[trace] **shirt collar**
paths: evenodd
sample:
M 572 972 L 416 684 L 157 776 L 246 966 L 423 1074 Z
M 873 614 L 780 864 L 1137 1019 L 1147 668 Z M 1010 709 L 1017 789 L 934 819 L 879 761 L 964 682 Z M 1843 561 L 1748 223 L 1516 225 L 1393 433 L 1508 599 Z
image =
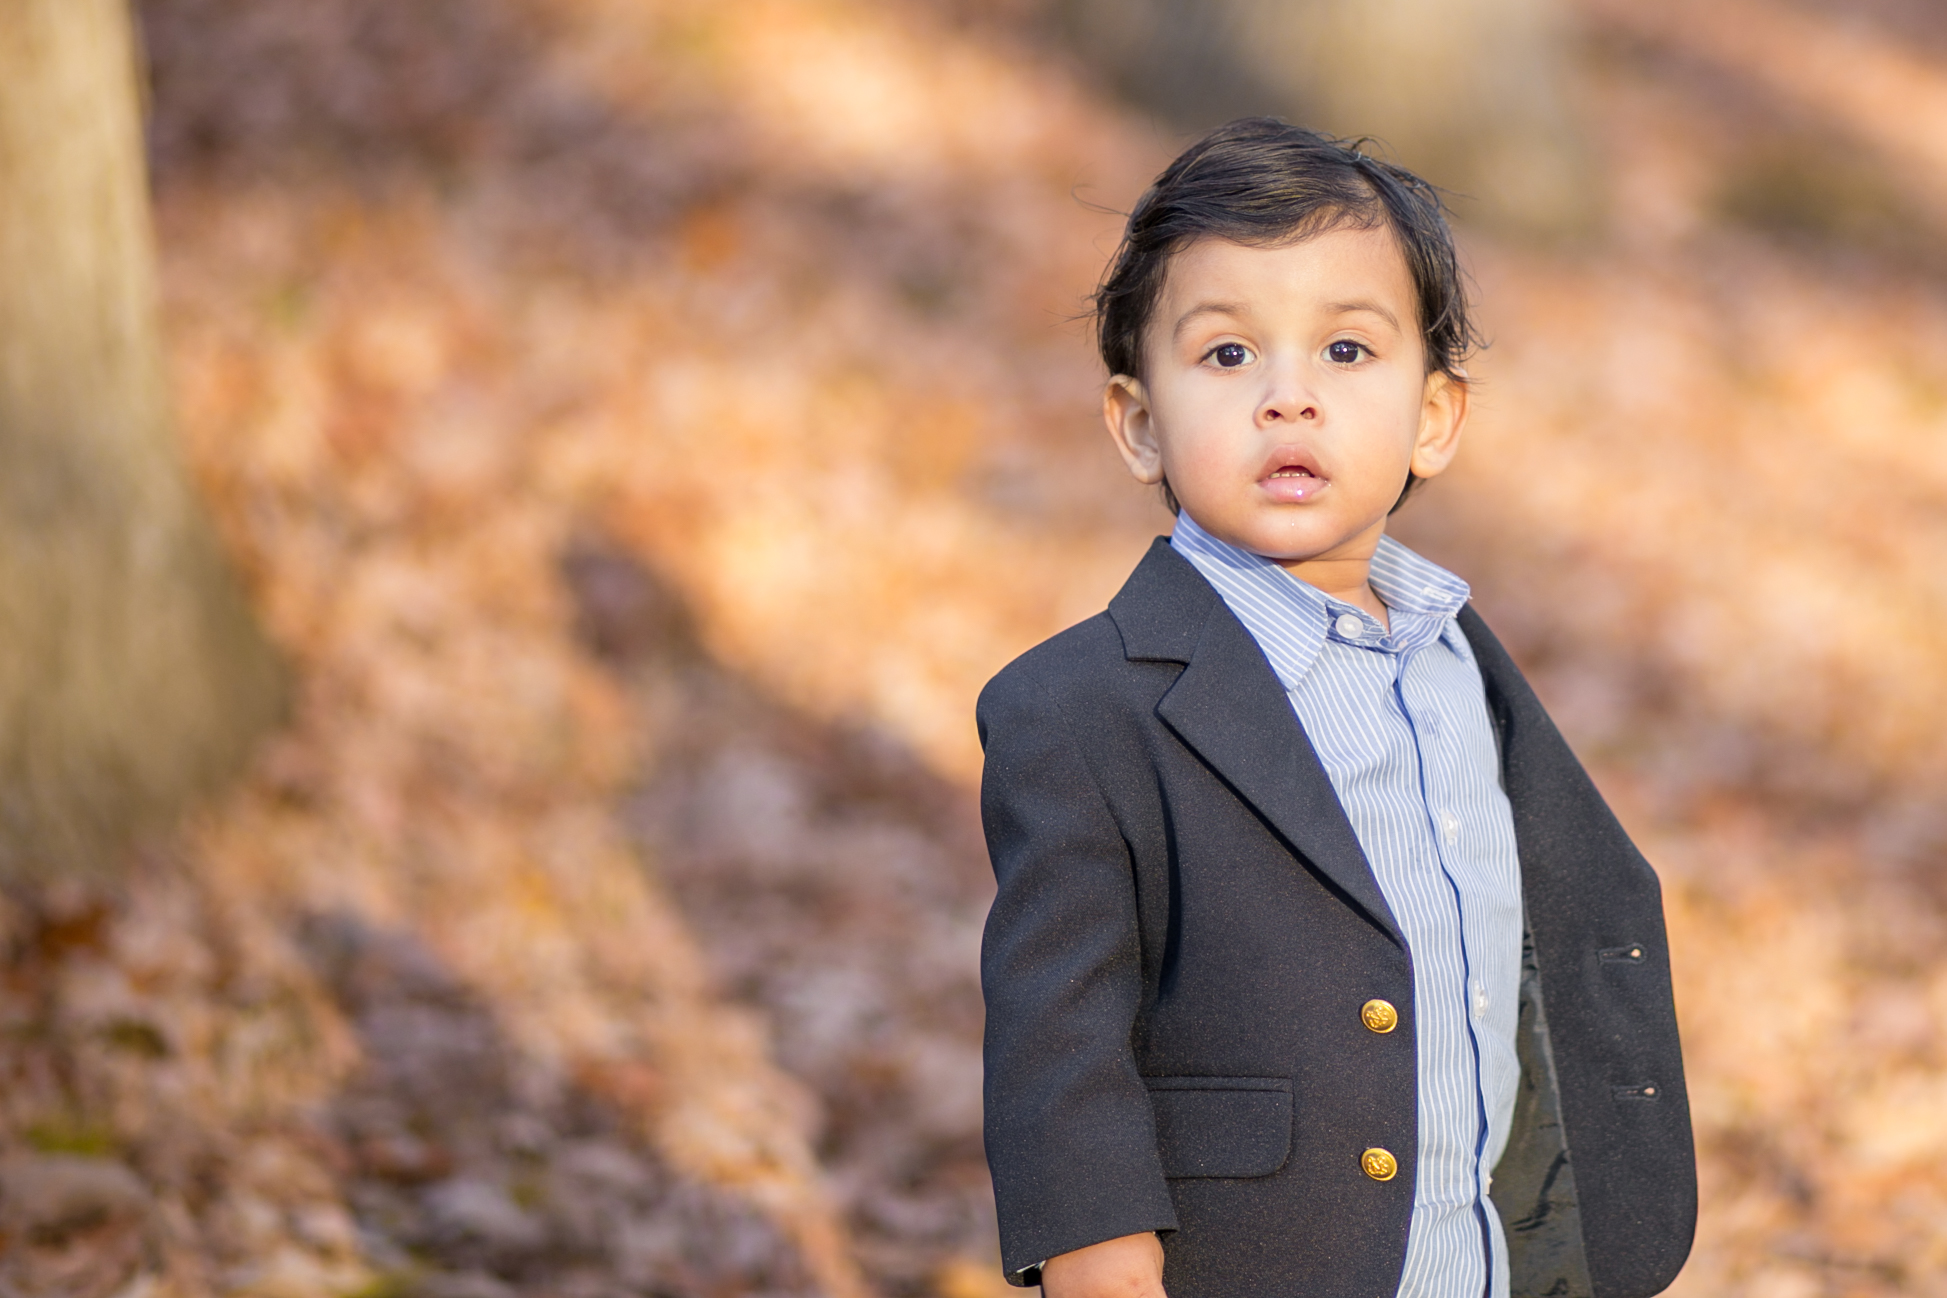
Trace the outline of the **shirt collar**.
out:
M 1468 583 L 1388 536 L 1381 536 L 1371 564 L 1370 583 L 1390 612 L 1390 632 L 1367 612 L 1328 596 L 1268 559 L 1213 537 L 1186 513 L 1180 514 L 1170 544 L 1205 577 L 1256 640 L 1281 683 L 1289 692 L 1308 675 L 1328 639 L 1367 649 L 1407 654 L 1441 638 L 1470 661 L 1472 655 L 1453 617 L 1471 596 Z

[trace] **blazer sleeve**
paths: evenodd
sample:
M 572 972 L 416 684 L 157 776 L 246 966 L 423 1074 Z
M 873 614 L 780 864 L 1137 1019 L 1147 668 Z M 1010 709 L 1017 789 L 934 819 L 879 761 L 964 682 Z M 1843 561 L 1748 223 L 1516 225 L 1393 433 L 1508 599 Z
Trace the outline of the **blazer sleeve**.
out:
M 985 1045 L 985 1143 L 995 1187 L 1004 1269 L 1015 1284 L 1038 1283 L 1034 1268 L 1048 1257 L 1115 1237 L 1177 1227 L 1157 1148 L 1154 1112 L 1136 1066 L 1130 1038 L 1143 993 L 1135 881 L 1129 848 L 1061 709 L 1016 666 L 988 685 L 977 710 L 986 757 L 982 785 L 983 823 L 999 889 L 983 937 L 982 980 L 987 1010 Z

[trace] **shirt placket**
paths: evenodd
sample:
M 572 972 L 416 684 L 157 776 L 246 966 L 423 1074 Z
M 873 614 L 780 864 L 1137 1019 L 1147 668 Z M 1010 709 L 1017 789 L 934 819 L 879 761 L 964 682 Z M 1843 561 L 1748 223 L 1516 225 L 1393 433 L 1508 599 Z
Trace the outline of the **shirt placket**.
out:
M 1466 827 L 1458 811 L 1464 800 L 1445 747 L 1456 738 L 1436 703 L 1422 697 L 1413 670 L 1424 645 L 1395 654 L 1395 693 L 1412 732 L 1435 859 L 1445 879 L 1454 908 L 1454 923 L 1462 959 L 1462 1009 L 1472 1049 L 1470 1088 L 1473 1100 L 1474 1144 L 1471 1179 L 1476 1197 L 1485 1192 L 1482 1156 L 1489 1133 L 1481 1071 L 1484 1046 L 1482 1037 L 1489 1011 L 1486 974 L 1480 959 L 1480 944 L 1467 902 L 1473 880 L 1465 864 L 1464 837 Z M 1480 1220 L 1484 1250 L 1491 1248 L 1491 1236 L 1483 1213 Z

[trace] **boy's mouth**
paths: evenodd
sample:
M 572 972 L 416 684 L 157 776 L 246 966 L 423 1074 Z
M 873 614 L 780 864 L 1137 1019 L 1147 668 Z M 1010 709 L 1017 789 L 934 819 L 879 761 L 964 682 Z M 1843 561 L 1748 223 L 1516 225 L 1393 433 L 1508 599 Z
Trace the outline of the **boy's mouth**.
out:
M 1301 448 L 1280 448 L 1270 457 L 1260 478 L 1260 483 L 1276 501 L 1295 503 L 1311 499 L 1328 486 L 1330 480 L 1323 475 L 1316 460 Z

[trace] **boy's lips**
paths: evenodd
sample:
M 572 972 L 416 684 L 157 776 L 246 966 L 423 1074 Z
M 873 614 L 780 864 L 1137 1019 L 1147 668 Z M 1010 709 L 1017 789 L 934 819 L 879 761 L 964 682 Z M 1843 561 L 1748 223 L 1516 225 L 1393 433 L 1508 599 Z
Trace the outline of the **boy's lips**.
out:
M 1267 460 L 1258 482 L 1275 501 L 1297 503 L 1312 499 L 1331 482 L 1322 472 L 1316 458 L 1302 448 L 1280 446 Z

